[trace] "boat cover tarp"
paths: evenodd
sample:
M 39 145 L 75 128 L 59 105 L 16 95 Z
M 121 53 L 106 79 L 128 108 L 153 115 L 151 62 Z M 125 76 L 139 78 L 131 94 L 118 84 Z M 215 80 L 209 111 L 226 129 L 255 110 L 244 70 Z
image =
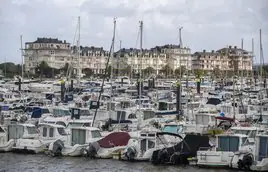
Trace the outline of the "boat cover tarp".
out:
M 209 98 L 206 104 L 217 105 L 221 103 L 222 101 L 220 99 L 216 98 Z
M 118 146 L 123 146 L 127 145 L 130 138 L 130 135 L 126 132 L 114 132 L 110 134 L 98 141 L 98 142 L 100 146 L 100 147 L 105 148 L 110 148 Z
M 234 119 L 232 118 L 227 117 L 217 116 L 216 119 L 221 120 L 230 121 L 234 121 Z
M 208 148 L 212 145 L 209 144 L 209 138 L 208 136 L 204 136 L 191 134 L 187 134 L 184 138 L 185 139 L 181 142 L 171 147 L 167 148 L 167 152 L 171 155 L 175 152 L 179 152 L 188 153 L 189 156 L 195 157 L 199 148 Z

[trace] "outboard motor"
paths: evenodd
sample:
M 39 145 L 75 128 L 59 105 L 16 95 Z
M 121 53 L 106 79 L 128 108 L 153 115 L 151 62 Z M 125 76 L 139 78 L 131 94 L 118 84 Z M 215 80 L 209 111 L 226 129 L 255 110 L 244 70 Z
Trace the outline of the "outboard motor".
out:
M 248 154 L 244 155 L 242 159 L 239 159 L 238 163 L 237 161 L 238 169 L 240 170 L 244 170 L 249 171 L 250 169 L 250 167 L 253 163 L 253 159 L 254 159 L 252 154 Z
M 132 147 L 128 147 L 125 153 L 126 158 L 128 159 L 126 160 L 133 161 L 134 161 L 135 155 L 136 157 L 137 152 L 135 148 L 136 147 L 130 146 Z
M 155 151 L 154 151 L 152 156 L 151 161 L 154 165 L 161 164 L 166 162 L 169 161 L 169 156 L 166 148 L 163 148 L 163 149 Z
M 49 151 L 50 151 L 52 156 L 61 156 L 62 154 L 62 150 L 64 146 L 64 144 L 62 140 L 56 140 L 56 141 L 51 143 L 49 146 Z
M 98 143 L 99 142 L 95 142 L 93 143 L 89 143 L 89 145 L 87 149 L 82 149 L 81 152 L 83 156 L 91 158 L 91 159 L 96 158 L 97 154 L 98 151 L 100 147 Z

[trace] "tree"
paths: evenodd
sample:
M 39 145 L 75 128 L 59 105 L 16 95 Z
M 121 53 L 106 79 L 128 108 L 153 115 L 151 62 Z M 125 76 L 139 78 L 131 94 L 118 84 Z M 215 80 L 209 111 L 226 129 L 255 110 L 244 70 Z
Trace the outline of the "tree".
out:
M 160 71 L 162 73 L 167 77 L 169 76 L 167 75 L 172 75 L 173 73 L 173 71 L 169 65 L 165 65 Z
M 131 66 L 130 65 L 126 65 L 128 66 L 122 69 L 121 70 L 121 74 L 124 75 L 130 75 L 131 73 Z
M 151 67 L 148 67 L 143 70 L 145 76 L 149 76 L 155 72 L 155 69 Z
M 202 77 L 205 73 L 204 70 L 200 69 L 194 69 L 193 72 L 196 76 L 198 78 Z
M 15 75 L 20 75 L 21 73 L 21 65 L 19 64 L 16 65 L 16 64 L 9 62 L 4 63 L 0 64 L 0 68 L 2 71 L 4 76 L 5 74 L 6 76 L 7 77 L 13 77 Z
M 213 78 L 217 79 L 221 77 L 221 72 L 219 68 L 217 67 L 216 67 L 213 69 L 212 76 L 213 74 Z
M 92 69 L 88 68 L 84 68 L 83 70 L 82 68 L 82 73 L 83 73 L 87 76 L 85 77 L 89 77 L 93 75 L 94 73 Z
M 66 75 L 69 68 L 69 63 L 65 63 L 64 67 L 61 68 L 61 69 L 64 73 Z
M 182 77 L 186 72 L 186 67 L 184 66 L 182 66 L 176 69 L 175 70 L 175 75 L 181 77 L 182 79 Z
M 53 70 L 54 69 L 50 67 L 47 63 L 48 62 L 43 61 L 35 68 L 35 72 L 36 74 L 42 76 L 40 77 L 44 76 L 49 77 L 49 78 L 53 76 L 55 73 L 55 69 Z

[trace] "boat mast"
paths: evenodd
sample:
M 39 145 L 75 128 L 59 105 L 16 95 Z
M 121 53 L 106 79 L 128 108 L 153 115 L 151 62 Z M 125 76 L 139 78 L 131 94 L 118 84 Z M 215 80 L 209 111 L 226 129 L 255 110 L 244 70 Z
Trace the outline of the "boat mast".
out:
M 240 86 L 240 88 L 242 92 L 243 86 L 242 82 L 243 83 L 244 68 L 244 55 L 242 52 L 242 61 L 241 59 L 242 66 L 242 70 L 240 78 L 240 83 L 241 81 Z M 241 48 L 243 52 L 243 37 L 241 40 Z
M 143 53 L 142 49 L 143 29 L 143 21 L 138 22 L 140 23 L 140 52 L 139 67 L 139 77 L 138 81 L 139 85 L 139 107 L 138 105 L 139 114 L 138 121 L 139 119 L 138 123 L 138 127 L 137 125 L 138 129 L 139 129 L 142 118 L 141 115 L 141 96 L 142 92 L 141 94 L 142 88 L 141 84 L 142 82 L 142 57 Z
M 23 46 L 22 39 L 22 35 L 20 35 L 20 39 L 21 49 L 21 61 L 22 59 L 21 64 L 21 77 L 23 81 L 24 72 L 23 74 L 24 70 L 24 66 L 23 68 L 24 63 L 23 52 Z
M 263 54 L 262 39 L 262 33 L 261 28 L 259 32 L 260 32 L 260 83 L 262 81 L 263 73 L 263 69 L 264 61 Z
M 116 71 L 118 71 L 118 75 L 117 73 L 118 76 L 122 76 L 122 70 L 121 66 L 122 68 L 121 62 L 122 64 L 121 59 L 121 50 L 122 40 L 119 40 L 119 54 L 118 58 L 119 62 L 118 68 L 120 68 Z
M 114 18 L 114 20 L 113 25 L 114 23 L 113 31 L 112 44 L 110 58 L 111 63 L 110 67 L 111 65 L 110 81 L 111 86 L 110 93 L 111 91 L 110 96 L 109 111 L 109 118 L 111 118 L 111 114 L 112 112 L 111 108 L 113 92 L 113 82 L 112 84 L 113 78 L 113 68 L 114 62 L 113 64 L 114 52 L 115 38 L 116 22 L 116 18 Z
M 6 56 L 5 59 L 5 63 L 4 67 L 5 73 L 5 79 L 6 77 Z
M 78 16 L 78 37 L 77 46 L 78 60 L 78 82 L 80 82 L 81 77 L 81 73 L 80 58 L 80 16 Z
M 262 85 L 263 68 L 264 60 L 263 58 L 263 54 L 262 41 L 262 35 L 261 28 L 259 32 L 260 34 L 260 81 L 258 82 L 261 82 Z M 261 108 L 263 108 L 262 101 L 262 97 L 260 97 L 260 117 L 259 121 L 262 122 L 263 118 L 262 120 L 262 113 L 263 109 Z
M 101 88 L 99 94 L 97 102 L 97 104 L 99 104 L 101 96 L 103 92 L 104 82 L 106 78 L 106 77 L 108 74 L 109 65 L 111 56 L 112 56 L 112 51 L 113 47 L 112 47 L 114 43 L 115 31 L 114 32 L 114 36 L 113 34 L 112 42 L 109 52 L 109 56 L 106 63 L 105 67 L 105 71 L 103 77 Z M 91 126 L 94 126 L 95 119 L 96 119 L 97 112 L 99 107 L 97 108 L 96 108 L 93 118 L 93 120 Z M 116 24 L 115 20 L 116 21 L 115 19 L 114 19 L 114 24 Z M 114 28 L 115 30 L 115 25 Z M 108 104 L 109 106 L 109 103 Z
M 254 38 L 252 38 L 252 66 L 254 62 Z M 255 76 L 254 75 L 254 71 L 252 68 L 252 80 L 254 81 Z M 255 84 L 257 83 L 254 83 L 254 87 L 255 89 Z

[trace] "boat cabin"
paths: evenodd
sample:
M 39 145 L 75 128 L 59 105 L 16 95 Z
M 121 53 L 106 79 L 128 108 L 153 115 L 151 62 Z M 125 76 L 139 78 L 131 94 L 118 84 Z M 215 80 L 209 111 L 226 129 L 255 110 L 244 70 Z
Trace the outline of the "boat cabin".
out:
M 240 148 L 246 144 L 247 144 L 248 137 L 246 135 L 240 134 L 234 134 L 230 135 L 228 134 L 224 134 L 222 135 L 218 135 L 217 138 L 217 151 L 230 152 L 236 152 L 240 150 Z
M 67 134 L 65 130 L 65 127 L 61 126 L 63 125 L 58 125 L 54 124 L 42 123 L 44 124 L 39 124 L 40 135 L 42 139 L 43 138 L 47 140 L 52 140 L 57 139 L 61 137 L 67 136 Z
M 77 144 L 81 145 L 88 144 L 93 141 L 95 141 L 101 138 L 102 138 L 101 134 L 99 129 L 94 127 L 74 127 L 76 128 L 71 128 L 71 146 L 73 146 Z
M 167 144 L 167 142 L 164 137 L 157 136 L 157 132 L 160 130 L 150 129 L 144 128 L 146 129 L 141 130 L 139 136 L 139 145 L 141 153 L 142 154 L 143 154 L 150 149 L 152 149 L 158 147 L 158 145 L 163 144 Z
M 8 140 L 13 139 L 19 139 L 21 138 L 30 139 L 38 137 L 39 133 L 38 130 L 35 125 L 31 124 L 11 124 L 7 126 L 8 130 Z

